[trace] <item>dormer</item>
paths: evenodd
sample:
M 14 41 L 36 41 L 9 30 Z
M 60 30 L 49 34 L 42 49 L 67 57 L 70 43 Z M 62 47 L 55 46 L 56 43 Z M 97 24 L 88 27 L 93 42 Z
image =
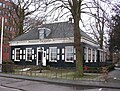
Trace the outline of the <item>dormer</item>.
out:
M 51 30 L 47 28 L 38 28 L 39 38 L 39 39 L 43 39 L 47 37 L 51 32 Z

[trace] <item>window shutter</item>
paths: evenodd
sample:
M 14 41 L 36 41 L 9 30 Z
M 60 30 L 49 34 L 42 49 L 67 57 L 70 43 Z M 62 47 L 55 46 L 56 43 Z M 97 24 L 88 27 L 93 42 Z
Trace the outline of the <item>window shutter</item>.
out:
M 14 55 L 12 55 L 12 59 L 14 59 Z
M 57 49 L 57 53 L 59 54 L 60 53 L 60 49 Z
M 62 53 L 64 53 L 64 48 L 62 48 Z
M 12 54 L 14 54 L 14 52 L 16 51 L 12 50 Z
M 95 54 L 94 55 L 95 59 L 94 62 L 96 62 L 96 56 L 97 58 L 96 51 L 95 49 Z
M 74 55 L 74 60 L 76 60 L 76 55 Z
M 47 55 L 49 53 L 49 49 L 47 49 Z
M 23 55 L 23 59 L 25 59 L 25 55 Z
M 88 47 L 86 47 L 86 58 L 85 62 L 88 63 Z
M 64 60 L 64 55 L 62 55 L 62 60 Z
M 25 54 L 25 50 L 23 50 L 23 54 Z
M 48 56 L 47 54 L 47 61 L 49 57 Z
M 57 60 L 60 60 L 60 55 L 57 55 Z
M 93 62 L 93 49 L 91 49 L 91 61 L 89 62 Z
M 20 55 L 20 59 L 22 59 L 22 55 Z
M 32 51 L 32 54 L 34 54 L 34 48 Z
M 76 49 L 74 47 L 74 53 L 76 53 Z
M 32 60 L 34 60 L 34 55 L 32 55 Z
M 22 50 L 20 50 L 20 54 L 22 54 Z

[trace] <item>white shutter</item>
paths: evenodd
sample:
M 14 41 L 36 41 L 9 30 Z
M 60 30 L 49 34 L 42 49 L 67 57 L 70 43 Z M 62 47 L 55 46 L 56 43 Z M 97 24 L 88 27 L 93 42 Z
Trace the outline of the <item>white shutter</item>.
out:
M 12 55 L 12 59 L 14 59 L 14 55 Z
M 32 51 L 32 54 L 34 54 L 34 48 Z
M 35 53 L 35 57 L 36 59 L 36 55 Z
M 76 53 L 76 49 L 74 47 L 74 53 Z
M 47 54 L 47 61 L 49 57 L 48 56 Z
M 34 60 L 34 55 L 32 55 L 32 60 Z
M 60 55 L 57 55 L 57 60 L 60 60 Z
M 20 54 L 22 54 L 22 50 L 20 50 Z
M 22 55 L 20 55 L 20 59 L 22 59 Z
M 97 58 L 96 51 L 95 49 L 95 55 L 94 53 L 95 57 L 94 63 L 95 61 L 96 63 L 96 56 Z
M 23 50 L 23 54 L 25 54 L 25 50 Z
M 65 48 L 62 48 L 62 52 L 63 54 L 65 50 L 63 49 Z
M 64 60 L 64 55 L 62 55 L 62 60 Z
M 89 62 L 93 62 L 93 49 L 91 49 L 91 61 Z
M 88 63 L 88 47 L 86 47 L 86 61 L 84 62 Z
M 57 49 L 57 53 L 59 54 L 60 53 L 60 49 Z
M 25 59 L 25 55 L 23 55 L 23 59 Z
M 49 52 L 49 49 L 46 50 L 48 55 Z
M 14 52 L 16 51 L 12 50 L 12 54 L 14 54 Z
M 76 55 L 74 55 L 74 60 L 76 60 Z

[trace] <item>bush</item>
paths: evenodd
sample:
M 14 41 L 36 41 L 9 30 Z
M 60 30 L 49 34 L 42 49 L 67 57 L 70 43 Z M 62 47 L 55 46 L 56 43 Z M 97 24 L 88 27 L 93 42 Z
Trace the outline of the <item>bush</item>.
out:
M 92 73 L 99 73 L 100 71 L 100 67 L 88 67 L 88 70 L 83 71 L 85 72 Z
M 3 62 L 2 67 L 2 72 L 9 73 L 15 72 L 14 71 L 14 64 L 10 62 Z

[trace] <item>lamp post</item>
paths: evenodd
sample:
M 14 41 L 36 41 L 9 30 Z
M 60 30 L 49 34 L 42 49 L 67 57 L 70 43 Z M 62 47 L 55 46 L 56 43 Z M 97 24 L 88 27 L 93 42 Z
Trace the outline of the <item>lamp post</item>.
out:
M 0 72 L 2 72 L 2 51 L 3 39 L 3 31 L 4 27 L 3 29 L 4 25 L 4 17 L 2 17 L 2 22 L 1 35 L 1 42 L 0 55 Z

